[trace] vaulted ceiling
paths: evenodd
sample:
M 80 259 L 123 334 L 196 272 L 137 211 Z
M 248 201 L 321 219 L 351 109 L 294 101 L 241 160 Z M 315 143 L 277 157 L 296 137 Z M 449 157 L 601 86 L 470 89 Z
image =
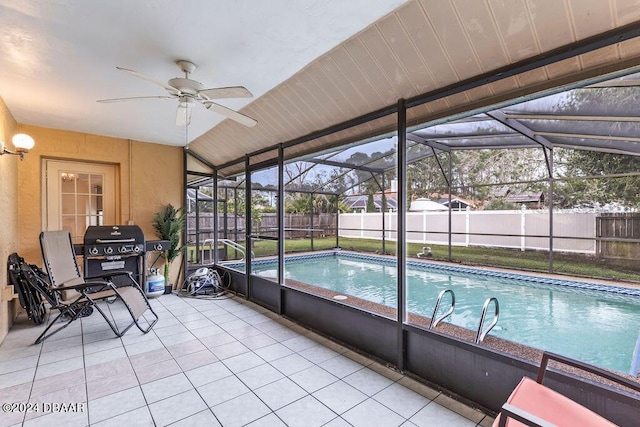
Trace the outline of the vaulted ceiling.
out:
M 188 148 L 217 166 L 240 158 L 246 154 L 311 135 L 308 141 L 290 147 L 287 156 L 295 156 L 395 129 L 397 119 L 392 113 L 358 126 L 332 133 L 320 132 L 314 137 L 313 133 L 353 118 L 394 105 L 401 98 L 410 99 L 425 94 L 425 99 L 434 99 L 408 110 L 408 124 L 424 123 L 468 111 L 481 110 L 487 106 L 639 64 L 640 43 L 634 38 L 571 57 L 555 63 L 533 62 L 514 75 L 503 78 L 496 75 L 513 64 L 526 63 L 531 59 L 544 59 L 545 54 L 599 35 L 629 25 L 637 30 L 633 23 L 640 19 L 640 4 L 636 1 L 528 1 L 410 0 L 375 23 L 339 45 L 243 109 L 259 121 L 259 126 L 247 128 L 227 120 L 196 139 Z M 241 164 L 224 168 L 223 173 L 231 174 L 244 168 Z M 457 91 L 455 85 L 469 82 L 475 80 L 468 90 Z M 274 152 L 265 152 L 255 160 L 273 157 Z

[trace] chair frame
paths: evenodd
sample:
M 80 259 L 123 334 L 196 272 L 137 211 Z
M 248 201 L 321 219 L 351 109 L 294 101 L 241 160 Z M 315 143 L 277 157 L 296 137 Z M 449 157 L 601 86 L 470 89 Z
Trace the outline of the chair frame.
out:
M 568 366 L 574 367 L 587 372 L 595 374 L 603 378 L 640 393 L 640 384 L 611 372 L 577 360 L 549 352 L 544 352 L 538 372 L 536 382 L 542 386 L 545 374 L 547 370 L 549 360 L 554 360 Z M 537 427 L 551 427 L 556 425 L 533 414 L 521 409 L 514 405 L 505 402 L 499 414 L 500 418 L 498 427 L 506 427 L 507 419 L 511 418 L 528 426 Z
M 59 313 L 47 326 L 40 336 L 36 339 L 35 344 L 39 344 L 46 339 L 64 329 L 75 320 L 86 315 L 86 308 L 95 308 L 101 315 L 117 337 L 121 337 L 134 325 L 144 334 L 148 333 L 157 322 L 159 318 L 151 306 L 146 296 L 130 271 L 117 271 L 91 276 L 81 277 L 70 234 L 68 232 L 69 245 L 78 276 L 84 283 L 65 286 L 56 286 L 54 278 L 51 273 L 51 267 L 46 257 L 44 241 L 46 232 L 41 232 L 40 237 L 40 242 L 44 263 L 51 282 L 46 284 L 41 278 L 36 278 L 38 284 L 42 287 L 40 291 L 53 309 L 58 309 Z M 148 324 L 146 328 L 141 325 L 119 289 L 128 287 L 137 290 L 143 298 L 147 308 L 152 314 L 154 318 L 151 322 L 145 318 Z M 118 328 L 115 319 L 109 317 L 100 307 L 98 301 L 113 303 L 119 299 L 122 301 L 132 318 L 132 322 L 122 329 Z M 80 295 L 68 303 L 62 303 L 61 292 L 67 290 L 76 290 Z M 57 322 L 62 316 L 68 316 L 69 320 L 63 325 L 51 332 L 47 333 Z M 129 280 L 127 284 L 116 286 L 111 280 L 116 277 L 124 277 Z M 140 317 L 145 317 L 143 313 Z

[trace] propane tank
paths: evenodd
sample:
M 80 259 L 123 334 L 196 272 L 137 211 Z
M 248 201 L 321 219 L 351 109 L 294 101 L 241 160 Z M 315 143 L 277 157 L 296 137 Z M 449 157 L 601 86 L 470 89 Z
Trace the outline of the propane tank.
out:
M 146 284 L 145 288 L 147 297 L 151 297 L 161 295 L 165 292 L 165 280 L 164 276 L 159 274 L 158 269 L 154 268 L 149 268 L 149 274 L 146 278 Z

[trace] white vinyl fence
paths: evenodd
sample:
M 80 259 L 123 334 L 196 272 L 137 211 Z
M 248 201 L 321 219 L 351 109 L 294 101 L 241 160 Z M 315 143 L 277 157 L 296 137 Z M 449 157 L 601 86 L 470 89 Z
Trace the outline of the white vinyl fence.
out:
M 456 211 L 451 213 L 452 246 L 478 246 L 512 248 L 524 250 L 549 250 L 549 212 L 542 210 L 521 210 L 517 211 Z M 582 212 L 553 210 L 553 247 L 554 251 L 596 254 L 596 212 Z M 414 243 L 448 245 L 449 212 L 408 212 L 406 222 L 407 242 Z M 383 222 L 381 213 L 350 213 L 339 215 L 339 237 L 382 239 Z M 384 216 L 385 239 L 396 241 L 397 213 L 388 211 Z

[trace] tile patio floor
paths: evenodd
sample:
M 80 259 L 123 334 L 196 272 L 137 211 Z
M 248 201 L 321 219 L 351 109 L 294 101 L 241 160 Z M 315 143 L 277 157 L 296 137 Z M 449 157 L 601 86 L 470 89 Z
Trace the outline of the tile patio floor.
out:
M 213 300 L 181 298 L 172 294 L 150 300 L 161 319 L 151 332 L 143 336 L 135 327 L 122 338 L 116 338 L 97 312 L 72 324 L 40 345 L 31 344 L 43 329 L 21 315 L 0 347 L 0 403 L 40 403 L 38 412 L 0 412 L 0 425 L 90 426 L 305 426 L 490 426 L 493 419 L 438 392 L 311 332 L 261 307 L 239 298 Z M 77 412 L 43 412 L 44 404 L 73 403 Z M 122 312 L 110 305 L 117 319 L 122 319 Z

